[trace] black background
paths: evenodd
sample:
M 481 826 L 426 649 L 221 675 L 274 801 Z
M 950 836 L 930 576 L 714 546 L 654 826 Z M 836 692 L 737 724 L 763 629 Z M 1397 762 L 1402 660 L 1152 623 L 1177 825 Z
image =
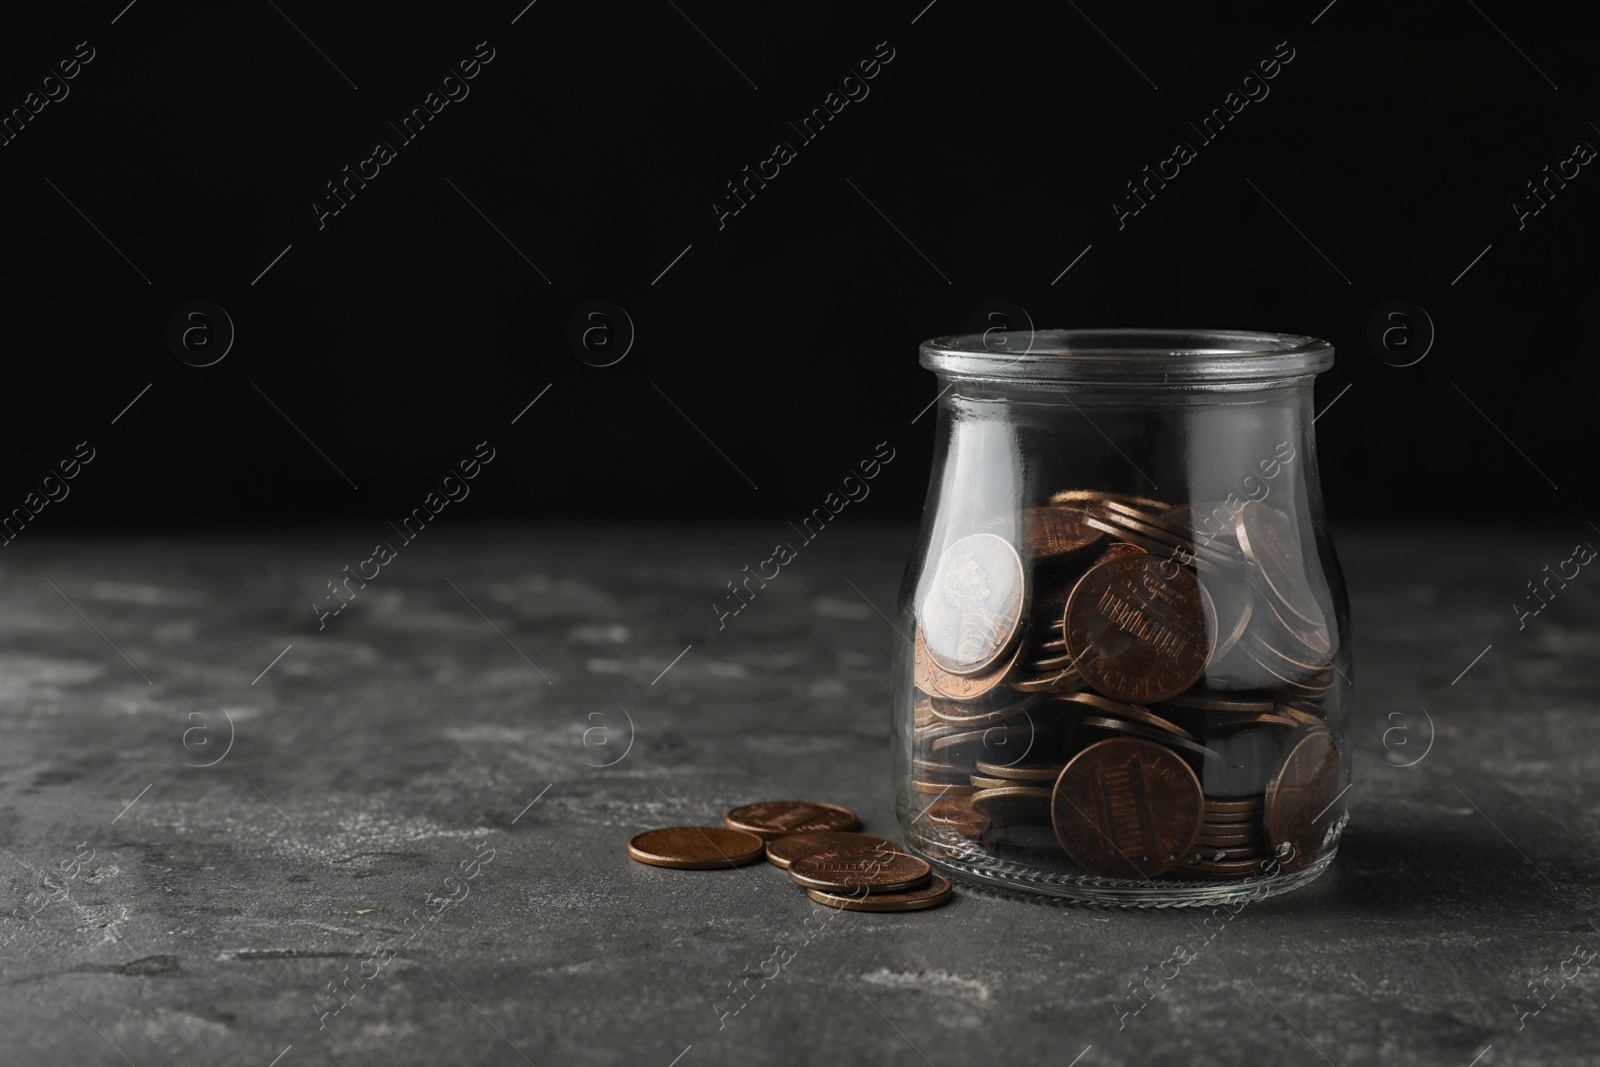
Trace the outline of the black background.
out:
M 1334 518 L 1585 516 L 1594 442 L 1594 234 L 1600 182 L 1588 166 L 1520 229 L 1511 203 L 1580 142 L 1599 145 L 1593 5 L 1294 3 L 992 5 L 960 0 L 756 6 L 708 1 L 314 5 L 298 0 L 213 4 L 113 0 L 52 7 L 0 38 L 0 110 L 10 111 L 82 40 L 96 56 L 0 155 L 5 217 L 8 400 L 0 511 L 10 510 L 81 440 L 98 452 L 64 499 L 34 521 L 56 531 L 300 524 L 405 513 L 485 438 L 500 455 L 462 508 L 480 518 L 721 519 L 805 513 L 881 440 L 899 452 L 866 508 L 878 519 L 914 516 L 925 492 L 933 418 L 911 422 L 936 391 L 915 357 L 919 339 L 966 329 L 972 311 L 991 299 L 1020 304 L 1038 326 L 1205 326 L 1310 333 L 1333 341 L 1339 360 L 1318 384 L 1324 490 Z M 353 167 L 482 40 L 495 59 L 323 229 L 310 205 L 347 163 Z M 166 344 L 168 316 L 192 298 L 222 305 L 238 331 L 227 358 L 204 369 L 185 365 Z M 573 309 L 597 297 L 625 307 L 638 334 L 625 359 L 605 368 L 580 362 L 565 339 Z M 1397 297 L 1425 307 L 1438 334 L 1424 361 L 1388 366 L 1365 341 L 1373 310 Z M 883 41 L 895 56 L 810 145 L 788 130 Z M 1185 125 L 1220 104 L 1282 41 L 1295 57 L 1210 145 Z M 1121 230 L 1110 200 L 1182 139 L 1199 155 Z M 799 155 L 720 230 L 710 201 L 784 139 Z

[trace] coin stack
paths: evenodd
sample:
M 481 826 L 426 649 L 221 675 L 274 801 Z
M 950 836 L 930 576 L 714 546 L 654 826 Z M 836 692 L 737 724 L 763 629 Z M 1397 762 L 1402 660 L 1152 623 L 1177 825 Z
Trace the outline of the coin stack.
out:
M 1012 518 L 997 518 L 945 548 L 923 586 L 913 642 L 912 791 L 923 795 L 913 840 L 934 858 L 979 861 L 1012 848 L 1055 848 L 1091 874 L 1117 879 L 1241 877 L 1304 866 L 1317 858 L 1338 819 L 1339 755 L 1322 707 L 1335 682 L 1334 644 L 1290 517 L 1264 504 L 1172 505 L 1136 496 L 1068 489 Z
M 1263 846 L 1260 824 L 1260 797 L 1251 797 L 1237 800 L 1208 799 L 1204 804 L 1204 817 L 1194 850 L 1179 863 L 1177 869 L 1196 876 L 1222 877 L 1253 874 L 1258 868 Z
M 888 839 L 853 831 L 860 823 L 853 811 L 837 805 L 802 801 L 769 801 L 745 805 L 726 813 L 724 827 L 672 827 L 640 833 L 627 844 L 630 857 L 648 865 L 680 869 L 707 869 L 741 866 L 764 857 L 775 866 L 787 870 L 790 879 L 819 904 L 845 910 L 891 912 L 922 910 L 944 904 L 951 896 L 951 882 L 933 871 L 928 863 Z

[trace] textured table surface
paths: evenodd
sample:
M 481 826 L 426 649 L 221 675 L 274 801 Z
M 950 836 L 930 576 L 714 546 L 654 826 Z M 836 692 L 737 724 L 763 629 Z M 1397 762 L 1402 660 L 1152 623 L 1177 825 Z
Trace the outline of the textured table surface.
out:
M 719 633 L 711 602 L 785 531 L 782 522 L 729 529 L 437 529 L 406 546 L 320 631 L 313 601 L 334 606 L 325 583 L 360 565 L 381 531 L 355 528 L 268 539 L 17 541 L 0 560 L 0 848 L 0 1064 L 679 1064 L 1370 1064 L 1594 1064 L 1600 1003 L 1600 719 L 1600 577 L 1584 570 L 1520 628 L 1512 603 L 1596 532 L 1585 524 L 1497 533 L 1338 531 L 1356 616 L 1358 720 L 1351 824 L 1330 874 L 1300 893 L 1217 913 L 1095 911 L 972 889 L 931 913 L 876 915 L 822 910 L 767 864 L 725 872 L 671 872 L 630 862 L 623 844 L 644 828 L 717 819 L 740 802 L 790 796 L 841 802 L 861 812 L 867 830 L 894 834 L 887 771 L 888 623 L 911 531 L 844 523 L 827 531 Z M 1152 977 L 1142 1008 L 1130 985 Z

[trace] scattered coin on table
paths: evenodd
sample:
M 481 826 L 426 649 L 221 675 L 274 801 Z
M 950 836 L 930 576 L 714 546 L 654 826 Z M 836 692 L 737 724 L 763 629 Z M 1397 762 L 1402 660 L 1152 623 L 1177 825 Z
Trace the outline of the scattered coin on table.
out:
M 761 802 L 742 806 L 727 813 L 725 823 L 731 829 L 744 831 L 768 840 L 781 835 L 822 831 L 843 831 L 853 829 L 860 822 L 854 813 L 840 806 L 803 801 L 784 801 Z
M 764 842 L 753 834 L 716 827 L 685 826 L 653 830 L 638 835 L 628 842 L 628 853 L 637 861 L 655 866 L 682 869 L 709 869 L 738 866 L 759 860 L 764 852 Z
M 926 884 L 917 888 L 896 892 L 856 894 L 834 892 L 813 888 L 806 890 L 810 898 L 820 904 L 845 910 L 884 912 L 895 912 L 919 910 L 935 907 L 948 901 L 952 891 L 951 880 L 935 872 Z
M 895 892 L 913 888 L 926 882 L 931 874 L 931 867 L 926 861 L 892 847 L 859 851 L 836 851 L 812 855 L 794 861 L 788 869 L 789 878 L 801 886 L 839 892 L 863 889 L 867 892 Z
M 887 839 L 873 835 L 853 832 L 822 831 L 776 837 L 765 845 L 766 858 L 775 866 L 787 868 L 798 859 L 831 851 L 871 850 L 881 848 L 893 849 L 899 847 Z
M 838 805 L 805 801 L 767 801 L 744 805 L 726 813 L 726 827 L 675 827 L 641 832 L 627 843 L 630 857 L 651 866 L 682 869 L 727 868 L 751 863 L 765 855 L 772 865 L 786 869 L 792 882 L 806 889 L 816 903 L 846 911 L 905 912 L 929 909 L 945 903 L 952 897 L 950 880 L 933 872 L 929 863 L 888 838 L 851 831 L 859 822 L 853 811 Z M 968 810 L 957 824 L 964 828 L 981 827 L 980 816 Z M 939 817 L 955 817 L 953 810 L 939 807 Z M 935 763 L 929 773 L 937 773 L 942 765 Z M 937 798 L 928 808 L 941 804 Z

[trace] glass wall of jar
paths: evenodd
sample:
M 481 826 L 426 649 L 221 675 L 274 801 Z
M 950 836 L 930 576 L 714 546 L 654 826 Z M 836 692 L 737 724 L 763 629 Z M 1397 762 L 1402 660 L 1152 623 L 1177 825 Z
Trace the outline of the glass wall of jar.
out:
M 935 459 L 923 521 L 900 593 L 893 732 L 897 810 L 909 847 L 957 878 L 1095 902 L 1136 906 L 1204 905 L 1260 897 L 1306 884 L 1326 869 L 1344 826 L 1352 693 L 1348 601 L 1323 514 L 1313 433 L 1312 385 L 1334 358 L 1328 343 L 1305 337 L 1239 332 L 1100 330 L 986 334 L 935 339 L 921 345 L 921 359 L 940 385 Z

